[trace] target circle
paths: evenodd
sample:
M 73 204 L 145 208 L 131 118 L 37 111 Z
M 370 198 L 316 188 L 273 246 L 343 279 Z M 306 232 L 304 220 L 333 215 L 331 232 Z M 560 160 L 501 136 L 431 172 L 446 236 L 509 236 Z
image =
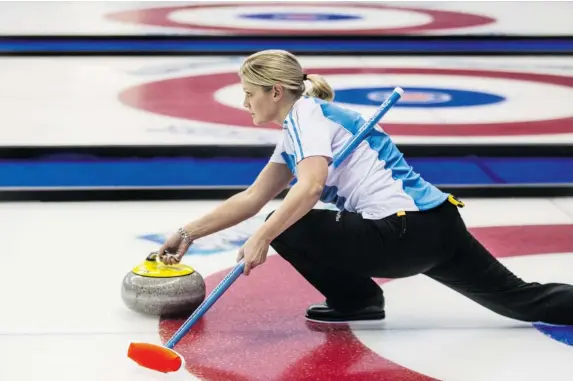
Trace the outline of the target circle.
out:
M 322 296 L 311 286 L 287 263 L 276 255 L 271 255 L 260 269 L 256 270 L 247 278 L 240 278 L 184 338 L 176 348 L 185 358 L 188 370 L 208 381 L 224 379 L 230 381 L 273 380 L 285 381 L 292 380 L 325 381 L 335 379 L 351 379 L 357 381 L 396 379 L 423 381 L 436 380 L 427 375 L 435 368 L 444 368 L 443 359 L 432 368 L 427 364 L 418 372 L 381 354 L 379 349 L 350 329 L 314 332 L 304 323 L 303 314 L 308 305 L 323 300 Z M 573 225 L 531 225 L 527 226 L 499 226 L 474 228 L 470 229 L 475 237 L 499 257 L 552 256 L 573 253 Z M 431 351 L 433 341 L 448 335 L 443 331 L 430 329 L 422 342 L 415 338 L 421 335 L 420 330 L 410 329 L 414 337 L 402 331 L 402 341 L 429 346 Z M 163 319 L 160 323 L 160 336 L 165 343 L 184 321 Z M 228 274 L 228 269 L 205 278 L 208 289 L 212 289 Z M 536 331 L 527 330 L 526 334 L 538 343 L 554 343 L 549 338 Z M 448 330 L 458 338 L 454 343 L 475 342 L 476 338 L 464 336 L 464 330 Z M 570 349 L 564 346 L 550 346 L 551 354 L 568 356 Z M 457 374 L 450 374 L 449 379 L 465 379 L 461 373 L 472 370 L 464 367 L 452 367 Z M 383 330 L 379 332 L 390 342 L 393 330 Z M 389 306 L 387 315 L 400 314 L 401 306 L 397 306 L 391 314 Z M 448 317 L 448 310 L 442 307 L 437 313 Z M 460 349 L 445 347 L 442 351 L 451 353 Z M 400 280 L 384 282 L 384 288 L 390 288 L 392 283 Z M 484 365 L 479 358 L 475 358 L 478 369 Z M 553 365 L 566 363 L 554 358 Z M 415 319 L 417 315 L 408 314 L 409 319 Z M 491 312 L 483 312 L 491 316 L 498 316 Z M 406 303 L 412 306 L 416 299 Z M 448 297 L 440 300 L 447 303 Z M 441 301 L 432 299 L 436 304 Z
M 469 108 L 458 106 L 437 108 L 448 113 L 433 122 L 427 120 L 428 113 L 425 109 L 418 111 L 413 108 L 416 104 L 410 106 L 407 110 L 393 109 L 381 122 L 383 129 L 393 136 L 499 136 L 561 134 L 573 132 L 573 109 L 569 106 L 573 95 L 573 77 L 537 73 L 473 70 L 422 68 L 309 68 L 308 72 L 325 75 L 337 92 L 344 92 L 358 85 L 372 86 L 373 80 L 383 80 L 388 88 L 398 86 L 415 85 L 421 81 L 448 83 L 453 87 L 456 83 L 472 81 L 472 91 L 487 95 L 485 104 Z M 232 71 L 166 79 L 133 87 L 120 93 L 119 98 L 126 105 L 158 114 L 202 123 L 254 128 L 250 116 L 241 105 L 242 97 L 238 75 Z M 493 82 L 499 87 L 517 100 L 512 109 L 505 109 L 507 102 L 501 100 L 500 94 L 491 94 L 488 88 Z M 349 105 L 366 116 L 370 115 L 376 110 L 371 104 L 364 107 Z M 469 90 L 432 86 L 431 91 L 453 94 L 454 90 Z M 543 93 L 552 93 L 552 101 L 540 103 Z M 266 128 L 279 129 L 270 123 Z
M 340 4 L 324 3 L 252 3 L 205 4 L 151 8 L 116 12 L 105 16 L 111 20 L 157 27 L 176 28 L 186 30 L 202 31 L 208 33 L 237 34 L 270 34 L 275 33 L 308 35 L 329 33 L 335 35 L 415 34 L 419 33 L 482 26 L 496 21 L 489 17 L 459 12 L 384 5 L 344 3 Z

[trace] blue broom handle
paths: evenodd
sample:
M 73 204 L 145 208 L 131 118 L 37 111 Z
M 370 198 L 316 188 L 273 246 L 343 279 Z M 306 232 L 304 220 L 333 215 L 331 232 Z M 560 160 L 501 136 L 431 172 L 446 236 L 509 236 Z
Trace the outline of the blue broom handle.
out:
M 244 261 L 241 260 L 234 268 L 218 285 L 199 306 L 166 344 L 166 347 L 172 349 L 185 335 L 190 328 L 194 325 L 196 321 L 202 317 L 205 313 L 238 278 L 243 273 L 244 267 Z
M 374 115 L 366 122 L 363 125 L 355 135 L 348 141 L 334 158 L 333 164 L 336 169 L 349 155 L 366 137 L 381 119 L 400 98 L 403 93 L 403 89 L 399 87 L 396 87 L 388 98 L 380 106 Z

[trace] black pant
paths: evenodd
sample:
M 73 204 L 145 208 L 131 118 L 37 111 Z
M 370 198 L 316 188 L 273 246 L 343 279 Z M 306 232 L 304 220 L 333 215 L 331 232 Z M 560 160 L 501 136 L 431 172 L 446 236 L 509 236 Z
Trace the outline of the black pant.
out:
M 376 303 L 385 304 L 382 290 L 371 278 L 398 278 L 423 274 L 447 286 L 487 308 L 504 316 L 523 321 L 556 324 L 573 324 L 573 286 L 555 283 L 546 284 L 528 283 L 517 277 L 493 257 L 468 231 L 458 211 L 457 207 L 447 202 L 431 210 L 422 212 L 409 212 L 403 216 L 393 215 L 380 220 L 367 220 L 355 213 L 313 209 L 273 241 L 270 245 L 323 295 L 330 306 L 341 311 L 350 310 Z

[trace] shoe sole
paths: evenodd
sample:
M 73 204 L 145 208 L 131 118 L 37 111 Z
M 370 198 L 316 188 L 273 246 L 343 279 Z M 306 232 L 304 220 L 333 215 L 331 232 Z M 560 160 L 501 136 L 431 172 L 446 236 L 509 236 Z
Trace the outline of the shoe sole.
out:
M 383 318 L 378 319 L 356 320 L 334 321 L 316 320 L 311 318 L 305 317 L 306 321 L 313 324 L 317 324 L 321 326 L 329 326 L 334 328 L 339 327 L 347 327 L 354 330 L 359 330 L 380 329 L 385 326 L 385 319 Z
M 373 313 L 375 312 L 351 316 L 352 314 L 347 315 L 347 319 L 340 318 L 328 318 L 328 314 L 312 313 L 308 313 L 308 312 L 304 315 L 306 319 L 309 319 L 313 321 L 330 323 L 330 322 L 334 323 L 339 322 L 345 323 L 359 321 L 373 321 L 382 320 L 386 318 L 385 311 Z M 319 318 L 323 316 L 325 318 Z

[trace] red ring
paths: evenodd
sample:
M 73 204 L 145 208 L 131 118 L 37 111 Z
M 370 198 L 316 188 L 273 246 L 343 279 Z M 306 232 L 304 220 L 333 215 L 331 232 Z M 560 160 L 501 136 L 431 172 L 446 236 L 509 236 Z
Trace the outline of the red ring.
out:
M 343 7 L 374 9 L 399 10 L 424 14 L 433 18 L 430 23 L 422 25 L 390 28 L 339 30 L 293 29 L 288 30 L 267 28 L 240 28 L 213 26 L 207 26 L 199 24 L 176 22 L 169 19 L 169 15 L 173 12 L 184 10 L 201 9 L 236 8 L 241 6 L 272 7 L 279 5 L 286 6 L 292 6 L 292 2 L 267 4 L 263 3 L 238 3 L 206 5 L 190 5 L 132 10 L 112 13 L 105 16 L 111 20 L 136 24 L 172 28 L 179 28 L 195 30 L 215 31 L 233 34 L 270 34 L 274 33 L 296 35 L 322 34 L 345 35 L 357 35 L 370 34 L 374 35 L 385 34 L 407 34 L 431 31 L 481 26 L 493 23 L 495 19 L 489 17 L 457 12 L 416 8 L 346 3 L 341 3 Z M 332 3 L 299 3 L 298 5 L 332 8 Z
M 236 73 L 221 73 L 169 79 L 145 84 L 130 88 L 120 93 L 119 97 L 122 102 L 132 107 L 163 115 L 210 123 L 254 128 L 250 115 L 245 111 L 223 105 L 214 100 L 213 94 L 223 87 L 240 82 Z M 381 123 L 385 131 L 391 135 L 414 136 L 504 136 L 558 134 L 573 133 L 573 117 L 535 121 L 495 123 L 465 124 L 415 124 Z M 513 79 L 569 87 L 573 87 L 573 77 L 530 73 L 464 70 L 411 68 L 318 68 L 309 70 L 313 73 L 325 75 L 350 74 L 394 74 L 455 75 L 469 77 Z M 279 128 L 270 124 L 267 128 Z

